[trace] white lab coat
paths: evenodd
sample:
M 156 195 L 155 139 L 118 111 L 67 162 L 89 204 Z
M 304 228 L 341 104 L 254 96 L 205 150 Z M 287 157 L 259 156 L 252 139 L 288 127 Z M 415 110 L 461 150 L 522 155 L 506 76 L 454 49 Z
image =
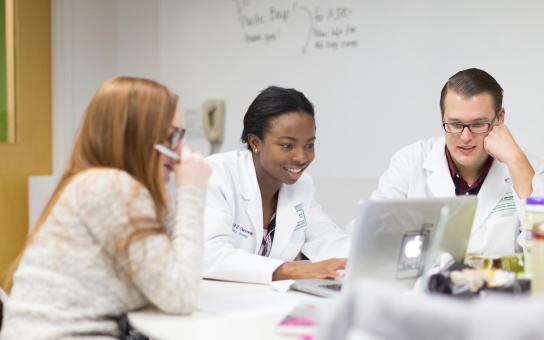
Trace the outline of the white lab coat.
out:
M 521 223 L 525 218 L 524 201 L 520 200 L 513 188 L 511 179 L 506 165 L 495 159 L 478 194 L 478 205 L 475 216 L 468 248 L 468 254 L 505 255 L 514 253 L 516 246 L 515 240 Z M 445 138 L 434 138 L 424 141 L 420 141 L 405 147 L 394 155 L 386 172 L 381 176 L 378 188 L 372 193 L 372 199 L 413 198 L 446 197 L 455 196 L 455 187 L 450 174 L 445 153 Z M 532 182 L 533 188 L 533 196 L 544 196 L 544 164 L 534 159 L 531 162 L 535 171 L 535 175 Z
M 284 262 L 293 260 L 301 252 L 314 262 L 333 257 L 348 257 L 350 241 L 350 235 L 338 228 L 330 218 L 322 212 L 321 207 L 314 201 L 314 187 L 311 177 L 306 173 L 295 183 L 291 185 L 282 184 L 279 191 L 276 215 L 276 227 L 270 257 L 257 255 L 263 239 L 263 217 L 261 197 L 251 153 L 245 150 L 212 155 L 207 159 L 213 170 L 209 183 L 205 213 L 205 236 L 204 277 L 209 278 L 244 282 L 263 283 L 271 283 L 273 271 Z

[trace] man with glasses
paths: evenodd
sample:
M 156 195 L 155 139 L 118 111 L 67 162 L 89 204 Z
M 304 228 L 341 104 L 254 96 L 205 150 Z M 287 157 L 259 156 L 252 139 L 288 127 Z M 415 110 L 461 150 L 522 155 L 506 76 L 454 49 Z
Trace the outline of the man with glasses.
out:
M 494 78 L 486 72 L 473 68 L 458 72 L 447 81 L 441 92 L 440 104 L 444 137 L 417 142 L 402 149 L 394 155 L 387 171 L 381 176 L 378 187 L 372 194 L 373 199 L 441 197 L 459 195 L 478 195 L 478 204 L 468 250 L 469 254 L 491 254 L 496 255 L 513 254 L 516 249 L 515 239 L 524 216 L 524 199 L 529 196 L 544 196 L 544 166 L 542 162 L 530 161 L 518 145 L 504 123 L 505 111 L 502 106 L 503 90 Z

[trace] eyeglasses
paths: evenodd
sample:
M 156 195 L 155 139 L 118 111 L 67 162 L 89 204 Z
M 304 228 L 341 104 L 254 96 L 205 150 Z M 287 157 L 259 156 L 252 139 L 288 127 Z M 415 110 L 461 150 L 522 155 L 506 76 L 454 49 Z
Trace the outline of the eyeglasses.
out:
M 168 136 L 169 149 L 175 150 L 181 143 L 181 139 L 182 140 L 186 132 L 186 128 L 180 128 L 174 127 L 174 129 Z
M 168 146 L 163 144 L 159 144 L 153 145 L 157 151 L 170 158 L 177 161 L 180 159 L 178 155 L 174 150 L 178 148 L 185 134 L 186 130 L 185 128 L 181 128 L 174 127 L 172 132 L 168 135 L 167 140 Z
M 489 132 L 497 117 L 496 115 L 491 121 L 466 124 L 458 122 L 452 122 L 446 123 L 445 121 L 442 125 L 445 132 L 455 134 L 462 134 L 465 128 L 468 128 L 471 133 L 480 134 Z

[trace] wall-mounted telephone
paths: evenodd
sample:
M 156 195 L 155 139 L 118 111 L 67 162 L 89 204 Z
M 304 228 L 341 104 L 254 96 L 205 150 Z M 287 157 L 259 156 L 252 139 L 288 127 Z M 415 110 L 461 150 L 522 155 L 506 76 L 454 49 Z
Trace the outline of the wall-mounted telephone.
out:
M 205 134 L 211 146 L 211 150 L 210 154 L 216 153 L 223 141 L 224 135 L 225 106 L 225 101 L 221 99 L 209 99 L 204 102 L 202 106 L 202 110 L 203 126 Z

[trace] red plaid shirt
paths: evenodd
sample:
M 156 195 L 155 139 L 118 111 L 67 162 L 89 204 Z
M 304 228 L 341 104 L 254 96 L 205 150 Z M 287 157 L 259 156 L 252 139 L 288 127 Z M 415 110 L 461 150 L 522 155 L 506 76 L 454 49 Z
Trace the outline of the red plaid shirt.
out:
M 445 153 L 450 173 L 455 186 L 456 195 L 476 195 L 478 194 L 485 179 L 490 169 L 494 159 L 490 155 L 482 167 L 481 172 L 477 180 L 470 186 L 468 184 L 460 175 L 458 172 L 447 146 L 445 148 Z

